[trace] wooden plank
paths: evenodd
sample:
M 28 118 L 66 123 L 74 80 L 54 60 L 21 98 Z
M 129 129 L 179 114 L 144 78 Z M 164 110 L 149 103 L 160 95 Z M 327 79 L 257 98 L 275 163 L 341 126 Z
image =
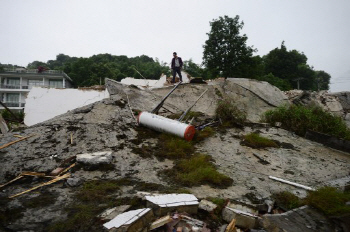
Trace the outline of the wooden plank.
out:
M 63 174 L 75 166 L 76 166 L 76 163 L 74 163 L 60 173 L 59 176 L 63 175 Z
M 1 188 L 13 182 L 14 182 L 19 179 L 23 178 L 23 175 L 20 174 L 20 175 L 8 182 L 2 185 L 0 185 L 0 189 Z
M 236 225 L 236 219 L 233 219 L 227 227 L 225 231 L 226 232 L 236 232 L 235 223 Z
M 70 173 L 68 173 L 62 176 L 60 176 L 49 181 L 36 186 L 32 188 L 19 193 L 11 196 L 8 198 L 14 198 L 16 197 L 32 191 L 41 187 L 52 184 L 66 178 L 70 177 Z
M 24 140 L 25 140 L 31 137 L 36 136 L 34 135 L 29 135 L 31 136 L 24 137 L 18 140 L 16 140 L 1 146 L 0 149 L 6 148 L 7 147 L 11 145 L 21 141 Z

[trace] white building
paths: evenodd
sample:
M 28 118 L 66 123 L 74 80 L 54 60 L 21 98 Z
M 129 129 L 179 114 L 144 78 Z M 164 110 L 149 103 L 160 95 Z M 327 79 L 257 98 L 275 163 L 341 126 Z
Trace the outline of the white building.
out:
M 33 86 L 47 87 L 52 88 L 71 88 L 72 86 L 71 82 L 72 82 L 71 78 L 67 74 L 62 71 L 56 70 L 50 70 L 40 71 L 37 69 L 26 69 L 24 68 L 6 69 L 2 72 L 0 72 L 0 101 L 6 105 L 10 109 L 19 110 L 23 110 L 25 106 L 25 100 L 27 95 Z M 0 110 L 5 108 L 1 105 L 0 106 Z

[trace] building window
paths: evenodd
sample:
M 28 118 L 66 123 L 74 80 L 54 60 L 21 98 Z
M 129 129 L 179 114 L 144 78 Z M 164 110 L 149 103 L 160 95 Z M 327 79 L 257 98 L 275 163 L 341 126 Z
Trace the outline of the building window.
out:
M 43 80 L 37 79 L 28 79 L 28 88 L 30 89 L 34 86 L 43 86 Z
M 19 89 L 20 87 L 20 78 L 8 78 L 7 81 L 8 88 Z
M 6 106 L 11 107 L 19 107 L 19 97 L 20 97 L 19 93 L 7 93 L 6 96 Z
M 49 87 L 56 88 L 63 88 L 63 80 L 49 80 Z
M 17 102 L 18 104 L 19 100 L 19 93 L 7 93 L 6 100 L 6 102 L 10 102 L 13 103 Z

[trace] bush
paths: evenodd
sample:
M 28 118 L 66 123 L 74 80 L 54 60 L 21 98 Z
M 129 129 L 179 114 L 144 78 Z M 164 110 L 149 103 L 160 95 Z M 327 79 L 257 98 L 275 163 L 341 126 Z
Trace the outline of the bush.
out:
M 346 205 L 346 202 L 350 201 L 350 193 L 345 193 L 341 192 L 335 188 L 333 187 L 326 187 L 328 186 L 320 188 L 316 191 L 312 192 L 309 193 L 305 200 L 306 203 L 311 206 L 314 207 L 319 210 L 325 214 L 329 216 L 337 216 L 350 213 L 350 205 Z
M 290 210 L 302 206 L 303 204 L 300 198 L 289 192 L 285 191 L 282 192 L 273 194 L 272 197 L 275 201 L 276 205 L 285 210 Z
M 258 148 L 273 147 L 278 147 L 278 146 L 274 141 L 267 138 L 263 137 L 256 133 L 251 133 L 244 136 L 244 139 L 242 143 L 247 146 L 254 148 Z
M 215 112 L 216 114 L 216 119 L 217 119 L 221 120 L 224 126 L 231 126 L 240 125 L 244 124 L 244 123 L 246 119 L 246 114 L 241 111 L 234 105 L 233 105 L 231 100 L 227 99 L 224 100 L 220 101 L 219 101 Z
M 307 130 L 310 130 L 331 135 L 347 140 L 350 140 L 350 129 L 348 129 L 346 124 L 341 117 L 335 116 L 330 113 L 326 112 L 319 107 L 312 107 L 308 108 L 304 106 L 299 106 L 294 105 L 290 106 L 286 106 L 278 107 L 277 109 L 266 112 L 263 117 L 263 121 L 273 124 L 277 122 L 281 122 L 284 129 L 289 130 L 294 132 L 300 136 L 304 136 Z

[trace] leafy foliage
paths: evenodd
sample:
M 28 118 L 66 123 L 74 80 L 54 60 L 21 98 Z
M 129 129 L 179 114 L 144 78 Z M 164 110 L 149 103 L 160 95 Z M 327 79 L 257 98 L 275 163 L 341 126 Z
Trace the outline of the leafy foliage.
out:
M 244 23 L 239 21 L 239 17 L 238 15 L 233 18 L 226 16 L 219 18 L 210 22 L 211 27 L 211 31 L 207 34 L 209 37 L 204 46 L 203 58 L 203 62 L 211 73 L 215 76 L 234 77 L 242 77 L 243 73 L 242 70 L 249 70 L 245 67 L 249 62 L 252 55 L 255 50 L 251 47 L 246 45 L 248 37 L 244 34 L 240 36 L 240 31 L 243 27 Z
M 266 81 L 278 87 L 283 90 L 288 90 L 292 88 L 296 89 L 299 86 L 300 89 L 309 90 L 317 90 L 318 88 L 327 90 L 329 87 L 330 75 L 322 71 L 314 71 L 312 67 L 307 64 L 307 58 L 305 54 L 300 52 L 296 50 L 292 50 L 288 51 L 283 41 L 280 48 L 276 48 L 270 51 L 268 54 L 263 57 L 263 61 L 265 68 L 265 75 L 272 75 L 283 80 L 283 82 L 280 82 L 270 76 Z
M 269 123 L 281 122 L 283 128 L 292 131 L 301 136 L 304 136 L 307 130 L 310 130 L 331 135 L 348 140 L 350 140 L 350 131 L 347 127 L 346 123 L 342 119 L 341 117 L 332 115 L 332 114 L 325 111 L 319 107 L 314 106 L 309 108 L 302 106 L 292 105 L 290 106 L 281 106 L 274 110 L 268 111 L 265 114 L 263 120 Z
M 276 205 L 280 207 L 285 210 L 291 210 L 299 207 L 303 205 L 303 204 L 302 200 L 293 194 L 289 192 L 285 191 L 277 193 L 276 193 L 272 195 L 272 197 L 275 201 Z
M 66 74 L 72 78 L 75 87 L 82 86 L 89 86 L 103 84 L 104 78 L 108 78 L 120 81 L 122 79 L 126 77 L 153 79 L 158 79 L 162 73 L 169 75 L 170 71 L 166 64 L 160 64 L 159 61 L 145 55 L 129 58 L 126 56 L 116 56 L 109 54 L 100 54 L 85 58 L 69 57 L 68 55 L 60 54 L 56 56 L 56 60 L 50 60 L 47 62 L 35 61 L 29 64 L 26 68 L 35 69 L 41 66 L 47 69 L 63 70 Z
M 291 90 L 292 88 L 292 87 L 288 80 L 286 80 L 279 78 L 275 76 L 271 73 L 268 74 L 263 76 L 258 77 L 257 80 L 264 81 L 265 81 L 271 84 L 272 85 L 276 86 L 278 88 L 283 91 Z

